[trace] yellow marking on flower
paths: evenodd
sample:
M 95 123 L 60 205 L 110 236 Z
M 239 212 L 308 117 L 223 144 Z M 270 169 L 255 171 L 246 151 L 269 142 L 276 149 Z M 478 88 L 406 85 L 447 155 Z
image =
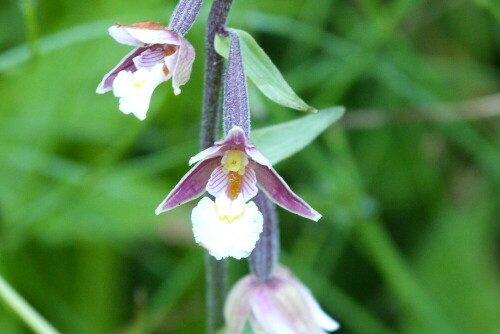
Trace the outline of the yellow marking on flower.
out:
M 227 193 L 230 199 L 235 200 L 241 192 L 242 184 L 245 172 L 245 167 L 248 163 L 248 159 L 246 155 L 243 151 L 237 150 L 227 150 L 224 155 L 221 162 L 223 166 L 223 172 L 228 174 L 228 184 Z
M 134 85 L 136 88 L 140 88 L 146 81 L 147 80 L 142 80 L 140 81 L 134 81 Z
M 232 172 L 238 172 L 242 176 L 245 172 L 245 164 L 243 161 L 243 152 L 234 150 L 232 150 L 227 152 L 226 159 L 224 163 L 224 169 L 223 169 L 225 173 Z
M 239 218 L 244 214 L 245 210 L 245 202 L 241 198 L 234 200 L 230 200 L 229 198 L 221 197 L 217 197 L 215 203 L 215 207 L 217 215 L 221 222 L 227 221 L 225 222 L 230 223 Z

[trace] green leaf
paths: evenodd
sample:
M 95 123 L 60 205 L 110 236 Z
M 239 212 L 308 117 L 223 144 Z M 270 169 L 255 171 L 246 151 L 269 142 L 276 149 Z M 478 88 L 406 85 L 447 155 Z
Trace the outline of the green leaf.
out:
M 234 29 L 228 29 L 237 33 L 240 39 L 245 70 L 247 75 L 250 79 L 268 98 L 281 105 L 295 109 L 310 112 L 316 112 L 316 109 L 308 105 L 293 91 L 277 68 L 261 47 L 257 43 L 250 34 L 242 30 Z M 216 35 L 214 46 L 217 52 L 222 56 L 227 58 L 229 53 L 229 38 Z
M 309 115 L 290 121 L 253 131 L 251 135 L 251 139 L 258 149 L 274 164 L 292 155 L 301 150 L 313 141 L 319 135 L 340 118 L 344 112 L 344 107 L 338 106 L 323 110 L 315 114 Z
M 254 334 L 254 332 L 249 322 L 247 321 L 241 333 L 242 334 Z M 217 334 L 227 334 L 227 332 L 225 328 L 222 328 L 215 333 Z

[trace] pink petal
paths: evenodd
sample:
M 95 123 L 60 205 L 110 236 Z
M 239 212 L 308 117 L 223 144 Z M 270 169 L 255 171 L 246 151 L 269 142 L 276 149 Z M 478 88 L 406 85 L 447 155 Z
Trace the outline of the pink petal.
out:
M 233 145 L 242 147 L 252 160 L 253 160 L 259 164 L 266 166 L 271 166 L 271 164 L 267 158 L 254 146 L 246 136 L 242 128 L 235 126 L 228 132 L 225 138 L 220 141 L 216 142 L 216 145 Z
M 223 139 L 215 143 L 217 145 L 221 145 L 225 146 L 228 145 L 232 145 L 239 146 L 245 148 L 247 145 L 247 139 L 243 129 L 237 126 L 234 126 L 227 134 Z
M 155 30 L 135 28 L 127 28 L 127 32 L 132 36 L 137 39 L 146 44 L 164 44 L 179 45 L 179 39 L 177 35 L 173 32 L 169 30 Z
M 104 76 L 101 82 L 98 86 L 96 92 L 100 94 L 104 93 L 108 91 L 112 90 L 114 80 L 120 71 L 130 71 L 135 72 L 137 69 L 135 65 L 133 59 L 148 49 L 144 47 L 140 47 L 135 49 L 128 54 L 119 62 L 115 68 L 114 68 Z
M 293 192 L 285 182 L 272 167 L 263 166 L 254 162 L 250 162 L 251 167 L 255 170 L 257 178 L 257 182 L 259 186 L 275 203 L 288 210 L 299 215 L 312 220 L 317 221 L 321 218 L 320 214 L 312 208 L 309 205 Z
M 228 176 L 223 170 L 223 166 L 219 164 L 213 171 L 207 184 L 206 189 L 212 196 L 217 197 L 222 194 L 226 194 L 228 186 Z
M 252 311 L 256 319 L 260 323 L 267 333 L 272 334 L 292 333 L 295 334 L 324 334 L 324 331 L 319 327 L 304 300 L 300 290 L 293 284 L 279 280 L 274 282 L 268 282 L 266 287 L 261 294 L 256 296 L 262 299 L 254 298 Z
M 213 171 L 207 184 L 206 190 L 213 196 L 216 197 L 223 194 L 228 196 L 228 191 L 229 179 L 228 174 L 223 171 L 223 166 L 219 165 Z M 252 198 L 257 194 L 258 190 L 256 183 L 256 177 L 255 172 L 251 167 L 247 167 L 242 181 L 241 188 L 241 193 L 245 202 L 246 202 Z
M 247 276 L 236 283 L 229 293 L 226 300 L 224 308 L 224 316 L 228 334 L 241 334 L 246 321 L 250 315 L 251 308 L 250 301 L 253 297 L 253 295 L 256 291 L 253 287 L 255 283 L 252 276 Z
M 156 64 L 164 62 L 165 57 L 165 53 L 162 47 L 158 48 L 148 48 L 138 56 L 133 59 L 133 61 L 137 69 L 142 68 L 153 68 Z
M 170 75 L 172 76 L 172 73 L 176 66 L 179 52 L 177 51 L 179 50 L 175 50 L 172 54 L 169 55 L 164 58 L 164 63 L 168 70 Z
M 157 215 L 161 213 L 172 209 L 199 196 L 204 193 L 207 182 L 212 172 L 220 163 L 219 159 L 215 158 L 202 161 L 195 166 L 189 171 L 188 171 L 166 198 L 158 207 L 155 212 Z
M 296 328 L 292 328 L 293 322 L 294 314 L 287 314 L 281 307 L 281 305 L 274 300 L 272 291 L 263 288 L 254 296 L 251 304 L 252 306 L 252 313 L 255 319 L 255 325 L 262 328 L 266 334 L 297 334 Z
M 189 162 L 189 166 L 199 161 L 209 159 L 216 157 L 222 156 L 224 155 L 224 151 L 222 150 L 223 146 L 217 144 L 204 150 L 200 152 L 194 156 L 190 158 Z
M 257 193 L 258 192 L 258 188 L 256 184 L 256 176 L 255 172 L 251 167 L 247 166 L 244 176 L 242 184 L 241 191 L 244 201 L 247 201 L 254 197 Z
M 339 323 L 332 318 L 322 310 L 320 306 L 313 296 L 309 289 L 301 283 L 298 280 L 294 279 L 302 294 L 302 296 L 306 302 L 307 306 L 308 307 L 318 326 L 327 331 L 334 331 L 340 328 Z
M 173 76 L 172 83 L 174 90 L 174 94 L 178 95 L 181 91 L 179 87 L 185 84 L 189 81 L 192 69 L 192 65 L 194 61 L 195 57 L 195 51 L 193 47 L 185 38 L 179 37 L 180 45 L 177 51 L 177 60 L 174 68 L 173 69 Z
M 108 31 L 111 36 L 112 37 L 119 43 L 127 45 L 136 46 L 144 46 L 144 43 L 129 34 L 126 28 L 122 26 L 114 25 L 109 28 Z
M 108 29 L 111 36 L 120 43 L 130 45 L 138 46 L 148 44 L 165 44 L 178 45 L 180 44 L 179 37 L 173 32 L 164 27 L 159 23 L 147 21 L 141 22 L 129 25 L 115 25 Z
M 269 167 L 272 167 L 271 163 L 257 148 L 252 145 L 247 145 L 245 149 L 246 153 L 248 154 L 250 158 L 259 164 L 262 165 Z

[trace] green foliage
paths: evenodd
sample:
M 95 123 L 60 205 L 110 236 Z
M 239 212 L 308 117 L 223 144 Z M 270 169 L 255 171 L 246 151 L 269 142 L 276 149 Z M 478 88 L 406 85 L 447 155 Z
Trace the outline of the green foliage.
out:
M 243 62 L 246 74 L 249 78 L 259 89 L 262 93 L 275 102 L 284 106 L 299 110 L 311 112 L 315 112 L 316 109 L 306 104 L 293 90 L 288 84 L 278 69 L 264 51 L 257 43 L 250 34 L 242 30 L 234 29 L 229 29 L 237 33 L 240 39 L 243 58 Z M 229 38 L 223 38 L 217 35 L 214 44 L 215 48 L 220 55 L 227 58 L 229 53 Z
M 298 147 L 323 132 L 310 146 L 280 162 L 277 169 L 295 191 L 324 216 L 315 224 L 280 209 L 283 260 L 312 291 L 326 311 L 341 321 L 341 334 L 443 333 L 442 327 L 459 334 L 499 333 L 500 269 L 498 263 L 500 171 L 500 124 L 498 115 L 500 23 L 496 1 L 329 1 L 236 1 L 228 25 L 251 32 L 298 95 L 321 111 L 301 118 L 294 112 L 252 93 L 253 139 L 259 147 L 291 140 L 265 128 L 293 126 Z M 165 23 L 176 2 L 117 0 L 83 2 L 63 1 L 7 1 L 0 4 L 0 274 L 61 333 L 202 333 L 204 329 L 203 250 L 193 243 L 189 217 L 193 203 L 155 217 L 154 209 L 188 169 L 187 162 L 197 151 L 202 92 L 204 24 L 209 1 L 187 37 L 198 52 L 191 80 L 176 97 L 168 83 L 158 87 L 146 122 L 121 114 L 113 94 L 97 95 L 95 89 L 102 76 L 131 49 L 107 37 L 106 27 L 117 21 L 127 23 L 148 19 Z M 27 327 L 6 304 L 0 303 L 0 333 L 27 334 Z M 247 271 L 245 261 L 230 261 L 231 283 Z M 341 111 L 325 113 L 331 105 L 347 105 L 347 112 L 335 127 L 329 127 Z M 484 96 L 491 98 L 486 106 L 475 99 Z M 272 150 L 286 156 L 288 146 Z
M 290 121 L 274 125 L 253 131 L 251 135 L 252 141 L 266 157 L 270 160 L 273 165 L 289 157 L 298 152 L 308 145 L 342 116 L 344 112 L 344 107 L 333 107 L 320 111 L 319 113 L 306 116 Z

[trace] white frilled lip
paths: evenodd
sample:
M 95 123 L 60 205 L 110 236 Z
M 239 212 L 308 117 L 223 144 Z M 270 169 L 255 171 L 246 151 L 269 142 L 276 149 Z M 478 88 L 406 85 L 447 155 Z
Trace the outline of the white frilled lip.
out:
M 168 28 L 157 22 L 149 21 L 140 22 L 128 25 L 123 25 L 118 23 L 108 29 L 111 36 L 119 43 L 134 46 L 144 46 L 152 44 L 161 44 L 180 45 L 181 43 L 179 36 Z
M 271 167 L 271 163 L 247 138 L 242 128 L 237 126 L 234 126 L 223 139 L 217 142 L 213 146 L 206 149 L 196 155 L 189 160 L 189 166 L 199 161 L 208 159 L 219 156 L 223 156 L 225 151 L 236 148 L 239 148 L 244 151 L 250 158 L 252 160 L 261 165 Z
M 226 199 L 226 201 L 217 198 L 215 203 L 207 197 L 203 197 L 195 208 L 193 209 L 191 218 L 193 227 L 193 234 L 197 243 L 208 250 L 209 254 L 220 260 L 224 258 L 231 257 L 239 259 L 249 256 L 258 240 L 263 228 L 263 218 L 254 202 L 245 203 L 241 196 L 235 200 Z M 221 215 L 225 217 L 234 217 L 229 221 L 225 218 L 221 218 Z

